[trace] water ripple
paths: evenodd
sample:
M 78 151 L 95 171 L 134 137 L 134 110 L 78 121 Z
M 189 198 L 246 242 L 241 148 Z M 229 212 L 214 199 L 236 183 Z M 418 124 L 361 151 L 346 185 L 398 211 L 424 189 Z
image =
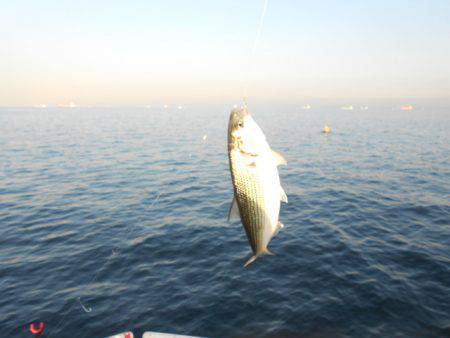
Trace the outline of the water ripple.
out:
M 446 115 L 396 112 L 391 111 L 362 116 L 357 112 L 337 112 L 321 111 L 276 115 L 267 112 L 255 115 L 273 147 L 287 157 L 289 164 L 280 168 L 282 183 L 289 197 L 289 204 L 283 204 L 280 218 L 286 227 L 270 242 L 271 249 L 277 255 L 264 257 L 247 269 L 241 267 L 251 253 L 239 222 L 225 222 L 232 197 L 225 143 L 227 115 L 191 111 L 188 116 L 145 110 L 77 110 L 0 111 L 0 309 L 2 334 L 6 336 L 26 336 L 28 322 L 43 319 L 51 337 L 64 337 L 76 332 L 79 337 L 105 336 L 130 329 L 138 333 L 148 330 L 218 337 L 331 337 L 390 336 L 448 337 L 450 333 L 450 213 L 448 176 L 449 138 L 450 121 Z M 326 137 L 319 132 L 325 120 L 333 122 L 333 131 Z

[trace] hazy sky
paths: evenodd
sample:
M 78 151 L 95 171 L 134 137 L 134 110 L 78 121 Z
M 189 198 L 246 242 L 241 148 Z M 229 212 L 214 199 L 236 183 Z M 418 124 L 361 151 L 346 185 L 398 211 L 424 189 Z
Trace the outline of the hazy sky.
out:
M 304 101 L 309 99 L 420 98 L 430 99 L 450 97 L 450 0 L 298 1 L 269 0 L 264 25 L 256 52 L 251 60 L 252 72 L 246 71 L 264 0 L 214 1 L 150 1 L 67 1 L 57 0 L 0 1 L 0 105 L 30 105 L 42 103 L 53 104 L 72 101 L 84 105 L 141 105 L 174 102 L 187 104 L 202 101 L 238 102 L 242 98 L 244 78 L 249 77 L 249 101 L 267 100 Z

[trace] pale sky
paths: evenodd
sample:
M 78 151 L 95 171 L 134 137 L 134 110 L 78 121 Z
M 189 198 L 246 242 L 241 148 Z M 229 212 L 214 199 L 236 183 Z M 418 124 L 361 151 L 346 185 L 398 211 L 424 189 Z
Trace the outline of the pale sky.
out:
M 250 53 L 256 34 L 264 0 L 216 1 L 149 1 L 79 1 L 46 0 L 34 1 L 0 1 L 0 106 L 19 106 L 45 103 L 51 105 L 73 101 L 81 105 L 140 105 L 176 102 L 188 104 L 194 102 L 236 102 L 242 98 L 244 81 L 247 77 L 249 100 L 300 101 L 311 99 L 412 98 L 437 99 L 448 98 L 450 91 L 450 0 L 287 1 L 269 0 L 264 24 L 256 51 L 250 61 Z M 251 60 L 251 72 L 247 67 Z

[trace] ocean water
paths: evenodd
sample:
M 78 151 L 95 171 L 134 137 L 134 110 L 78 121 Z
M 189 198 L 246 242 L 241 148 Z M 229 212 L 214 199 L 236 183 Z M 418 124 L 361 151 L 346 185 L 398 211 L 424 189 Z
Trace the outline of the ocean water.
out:
M 139 334 L 146 330 L 214 337 L 450 337 L 450 112 L 424 109 L 405 112 L 389 109 L 343 111 L 333 108 L 279 111 L 275 108 L 252 112 L 272 147 L 286 157 L 288 165 L 280 168 L 280 177 L 290 203 L 282 205 L 280 219 L 286 226 L 269 244 L 275 255 L 262 257 L 245 270 L 242 266 L 251 254 L 241 223 L 225 221 L 232 195 L 226 151 L 227 109 L 182 110 L 81 108 L 67 109 L 1 109 L 0 118 L 0 335 L 4 337 L 29 337 L 28 324 L 35 320 L 45 321 L 45 337 L 103 337 L 128 330 Z M 332 131 L 326 136 L 320 132 L 326 122 Z

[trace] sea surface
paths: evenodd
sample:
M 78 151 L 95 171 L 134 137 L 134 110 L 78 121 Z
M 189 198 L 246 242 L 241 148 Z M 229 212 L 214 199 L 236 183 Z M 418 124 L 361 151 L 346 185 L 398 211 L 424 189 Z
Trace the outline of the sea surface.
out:
M 280 219 L 286 225 L 268 246 L 277 255 L 261 257 L 247 269 L 242 267 L 251 254 L 241 223 L 226 221 L 232 194 L 226 149 L 226 134 L 229 109 L 186 109 L 102 108 L 0 109 L 0 337 L 31 337 L 27 325 L 36 319 L 45 322 L 44 337 L 104 337 L 132 329 L 138 337 L 145 330 L 213 337 L 450 337 L 450 111 L 427 108 L 405 111 L 390 108 L 344 111 L 334 107 L 305 110 L 256 109 L 252 114 L 265 133 L 272 148 L 284 155 L 289 165 L 279 167 L 281 180 L 290 202 L 282 205 Z M 327 136 L 320 132 L 326 123 L 332 130 Z

